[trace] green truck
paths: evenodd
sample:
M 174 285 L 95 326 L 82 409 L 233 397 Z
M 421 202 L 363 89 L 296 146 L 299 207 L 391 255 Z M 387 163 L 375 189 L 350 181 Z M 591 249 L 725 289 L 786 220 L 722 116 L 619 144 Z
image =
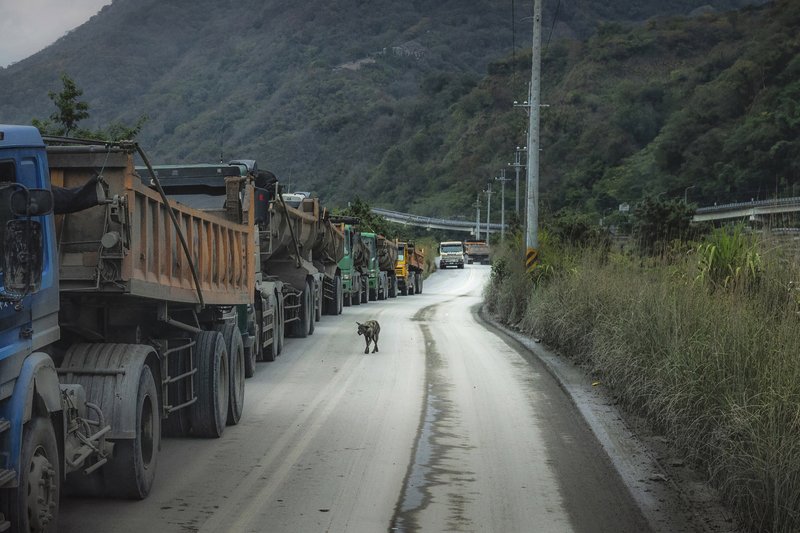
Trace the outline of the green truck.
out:
M 336 228 L 344 234 L 344 255 L 338 264 L 342 279 L 343 306 L 357 305 L 368 302 L 368 279 L 367 270 L 369 262 L 369 253 L 361 238 L 361 234 L 355 229 L 360 220 L 356 217 L 330 217 Z
M 367 277 L 368 301 L 382 300 L 388 297 L 389 289 L 389 282 L 387 273 L 380 269 L 378 253 L 378 235 L 374 233 L 362 232 L 361 238 L 365 245 L 368 252 L 367 265 L 365 270 Z

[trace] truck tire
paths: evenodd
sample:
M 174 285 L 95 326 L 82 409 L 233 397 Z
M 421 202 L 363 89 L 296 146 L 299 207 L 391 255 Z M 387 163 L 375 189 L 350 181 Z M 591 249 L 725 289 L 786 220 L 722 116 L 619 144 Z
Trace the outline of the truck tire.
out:
M 57 526 L 60 485 L 60 464 L 56 437 L 52 422 L 46 417 L 36 416 L 26 423 L 23 430 L 19 479 L 19 487 L 9 490 L 8 518 L 15 527 L 14 531 L 47 533 L 56 531 Z
M 307 279 L 303 293 L 300 296 L 300 305 L 298 312 L 299 319 L 292 323 L 292 336 L 296 338 L 305 338 L 309 335 L 310 325 L 313 321 L 313 300 L 312 287 Z
M 257 318 L 254 317 L 250 325 L 249 337 L 252 342 L 252 348 L 245 348 L 245 358 L 244 356 L 245 367 L 244 372 L 245 378 L 250 378 L 254 376 L 257 362 L 259 358 L 259 350 L 264 350 L 260 343 L 260 333 L 261 329 Z
M 369 302 L 369 283 L 367 277 L 362 277 L 361 290 L 361 303 L 365 304 Z
M 464 268 L 464 264 L 462 263 L 458 265 L 458 269 L 462 269 Z
M 144 365 L 140 374 L 136 403 L 136 436 L 132 439 L 116 440 L 114 454 L 103 468 L 105 483 L 110 496 L 140 500 L 147 497 L 155 477 L 158 451 L 160 444 L 160 410 L 155 382 L 149 366 Z
M 398 294 L 398 291 L 397 280 L 396 276 L 393 276 L 389 278 L 389 297 L 392 298 L 396 298 Z
M 311 279 L 307 279 L 307 287 L 311 289 L 310 296 L 310 315 L 308 335 L 313 335 L 315 328 L 315 322 L 321 319 L 321 314 L 318 319 L 316 314 L 320 313 L 320 303 L 317 299 L 318 294 L 315 289 L 315 282 Z
M 361 293 L 360 278 L 357 278 L 358 282 L 356 286 L 355 282 L 350 294 L 352 305 L 357 306 L 361 304 Z
M 341 279 L 341 275 L 337 275 L 338 280 L 337 287 L 337 306 L 336 313 L 337 315 L 342 314 L 344 305 L 344 301 L 343 286 Z
M 285 330 L 283 320 L 284 312 L 282 304 L 280 302 L 276 308 L 276 316 L 274 322 L 275 331 L 273 339 L 277 339 L 277 348 L 275 352 L 276 356 L 280 355 L 284 346 L 285 334 Z
M 192 432 L 195 436 L 215 438 L 219 437 L 223 434 L 227 418 L 229 391 L 228 358 L 223 337 L 218 331 L 203 331 L 194 335 L 197 343 L 196 359 L 198 371 L 195 375 L 195 390 L 197 394 L 197 401 L 190 406 Z
M 378 300 L 379 288 L 375 287 L 377 288 L 370 288 L 368 293 L 368 297 L 369 301 L 374 301 Z
M 272 342 L 269 346 L 263 347 L 263 352 L 262 361 L 273 362 L 275 361 L 279 352 L 278 349 L 278 329 L 276 325 L 277 320 L 277 316 L 273 317 L 272 332 Z
M 416 287 L 415 284 L 416 280 L 416 276 L 413 272 L 409 274 L 408 285 L 408 294 L 410 295 L 414 295 L 416 291 L 415 292 Z
M 312 284 L 314 288 L 314 309 L 315 313 L 314 317 L 314 321 L 317 322 L 321 321 L 322 315 L 322 309 L 324 302 L 323 290 L 318 290 L 318 285 L 315 280 Z M 313 333 L 313 327 L 311 333 L 309 334 Z
M 250 334 L 250 338 L 253 339 L 253 346 L 250 350 L 245 350 L 244 365 L 244 377 L 250 378 L 256 375 L 256 362 L 261 360 L 264 356 L 263 354 L 264 348 L 261 344 L 261 325 L 256 318 L 253 322 Z
M 325 300 L 325 314 L 330 315 L 336 315 L 340 313 L 341 300 L 342 294 L 341 278 L 339 274 L 334 275 L 333 283 L 332 298 Z
M 416 294 L 421 294 L 423 291 L 423 275 L 421 272 L 417 272 L 419 273 L 416 273 L 415 286 L 415 290 Z
M 191 422 L 189 412 L 189 407 L 170 412 L 166 419 L 162 420 L 162 435 L 169 437 L 183 437 L 189 434 L 191 427 Z M 176 376 L 181 375 L 188 371 L 187 365 L 189 360 L 188 348 L 168 355 L 168 376 Z M 174 405 L 179 405 L 188 400 L 187 395 L 187 379 L 194 379 L 190 377 L 175 382 L 168 385 L 169 404 Z M 197 355 L 197 344 L 192 348 Z M 189 337 L 189 333 L 184 333 L 187 339 Z M 81 477 L 88 477 L 81 474 Z
M 237 425 L 243 412 L 245 388 L 245 367 L 243 341 L 238 327 L 234 324 L 216 325 L 215 330 L 220 332 L 223 336 L 228 354 L 228 366 L 230 379 L 229 388 L 229 397 L 227 421 L 227 425 Z
M 408 286 L 409 285 L 405 284 L 400 288 L 400 294 L 403 296 L 407 296 L 408 294 Z

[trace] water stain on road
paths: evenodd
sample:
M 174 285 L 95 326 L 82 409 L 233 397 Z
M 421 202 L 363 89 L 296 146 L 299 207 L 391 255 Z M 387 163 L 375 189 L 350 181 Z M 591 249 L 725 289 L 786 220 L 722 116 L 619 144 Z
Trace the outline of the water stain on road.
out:
M 443 466 L 445 456 L 457 446 L 443 443 L 444 439 L 453 437 L 449 429 L 456 414 L 453 409 L 452 401 L 448 397 L 450 388 L 443 376 L 445 364 L 438 351 L 427 323 L 434 316 L 437 304 L 420 310 L 412 320 L 418 322 L 424 338 L 426 359 L 425 392 L 423 408 L 412 454 L 412 460 L 405 477 L 399 500 L 395 506 L 395 512 L 389 528 L 390 532 L 411 532 L 420 530 L 416 515 L 428 507 L 432 500 L 431 489 L 446 482 L 441 480 L 442 475 L 466 477 L 470 476 L 471 472 L 455 472 Z M 455 531 L 463 520 L 463 511 L 467 504 L 463 497 L 451 498 L 448 504 L 451 515 L 450 524 Z

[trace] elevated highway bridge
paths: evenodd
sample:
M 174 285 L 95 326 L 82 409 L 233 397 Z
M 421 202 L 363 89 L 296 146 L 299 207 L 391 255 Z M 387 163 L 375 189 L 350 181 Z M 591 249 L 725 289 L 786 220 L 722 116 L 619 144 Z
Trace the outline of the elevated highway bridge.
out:
M 710 206 L 698 208 L 693 219 L 694 222 L 732 220 L 739 220 L 746 219 L 751 222 L 764 223 L 776 215 L 800 211 L 800 197 L 765 200 Z M 378 208 L 371 208 L 372 212 L 383 216 L 389 221 L 405 225 L 412 225 L 432 229 L 440 229 L 465 232 L 474 236 L 476 232 L 476 223 L 463 220 L 438 219 Z M 490 232 L 500 232 L 502 224 L 494 223 L 489 225 Z M 485 235 L 487 223 L 480 222 L 480 233 Z
M 698 208 L 693 219 L 695 222 L 733 219 L 737 220 L 746 219 L 753 222 L 767 222 L 776 215 L 800 211 L 800 197 L 787 198 L 755 201 L 711 206 Z
M 472 222 L 433 218 L 377 208 L 372 208 L 371 211 L 376 214 L 384 216 L 388 221 L 406 225 L 412 225 L 432 229 L 440 229 L 465 232 L 474 236 L 476 232 L 476 222 Z M 490 232 L 501 232 L 501 224 L 494 223 L 489 225 Z M 485 235 L 486 229 L 486 222 L 480 222 L 480 233 Z

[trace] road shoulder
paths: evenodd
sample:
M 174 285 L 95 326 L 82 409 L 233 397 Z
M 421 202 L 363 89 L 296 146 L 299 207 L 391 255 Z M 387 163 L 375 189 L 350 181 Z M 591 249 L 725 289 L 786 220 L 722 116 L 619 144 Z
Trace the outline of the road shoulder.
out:
M 538 359 L 568 394 L 607 453 L 654 532 L 661 533 L 685 532 L 696 533 L 720 533 L 737 531 L 731 515 L 720 501 L 717 493 L 703 482 L 702 476 L 682 460 L 671 447 L 668 439 L 654 431 L 642 420 L 623 412 L 618 406 L 612 392 L 596 381 L 582 368 L 528 336 L 502 326 L 489 315 L 484 306 L 474 311 L 477 320 L 506 339 L 526 360 Z

